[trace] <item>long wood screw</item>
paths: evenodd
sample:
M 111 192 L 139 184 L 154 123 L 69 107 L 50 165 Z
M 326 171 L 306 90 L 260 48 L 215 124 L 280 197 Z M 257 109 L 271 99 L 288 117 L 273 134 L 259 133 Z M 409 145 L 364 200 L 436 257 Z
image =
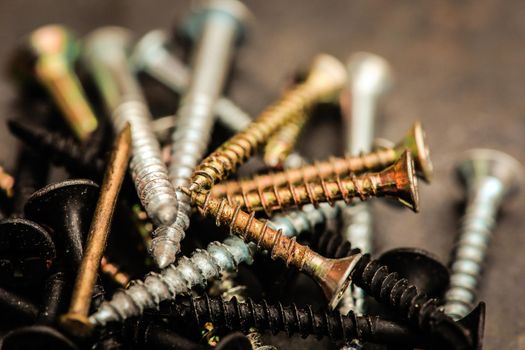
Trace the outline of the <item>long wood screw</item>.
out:
M 69 310 L 66 314 L 61 316 L 60 321 L 63 327 L 75 335 L 81 336 L 90 334 L 92 326 L 87 317 L 89 310 L 93 289 L 109 232 L 112 217 L 118 196 L 126 171 L 131 149 L 131 129 L 129 123 L 117 137 L 103 182 L 100 195 L 87 239 L 87 246 L 77 276 Z

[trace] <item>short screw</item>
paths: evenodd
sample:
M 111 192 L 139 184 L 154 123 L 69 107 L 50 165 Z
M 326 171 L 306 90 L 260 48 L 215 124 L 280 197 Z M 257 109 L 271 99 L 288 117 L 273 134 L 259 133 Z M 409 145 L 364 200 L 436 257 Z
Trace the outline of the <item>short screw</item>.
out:
M 376 173 L 368 173 L 357 177 L 337 178 L 333 180 L 322 178 L 317 182 L 305 182 L 299 185 L 289 183 L 280 187 L 275 186 L 267 190 L 259 189 L 253 192 L 240 194 L 232 197 L 226 197 L 230 205 L 237 205 L 250 212 L 263 210 L 269 215 L 276 210 L 283 210 L 293 207 L 299 207 L 305 204 L 313 204 L 317 206 L 319 202 L 327 202 L 334 206 L 336 200 L 343 200 L 349 204 L 355 197 L 363 200 L 373 197 L 391 196 L 395 198 L 408 207 L 417 212 L 418 208 L 417 182 L 413 168 L 413 162 L 409 152 L 405 152 L 398 161 L 383 171 Z
M 231 330 L 240 330 L 246 333 L 252 327 L 263 330 L 268 330 L 273 334 L 280 332 L 285 332 L 290 336 L 298 332 L 304 339 L 309 335 L 314 335 L 319 339 L 327 335 L 333 341 L 341 340 L 348 341 L 357 338 L 373 342 L 400 345 L 420 346 L 425 344 L 423 337 L 415 333 L 407 326 L 375 316 L 357 316 L 351 312 L 346 317 L 336 312 L 320 311 L 314 311 L 312 306 L 298 307 L 294 304 L 284 306 L 280 303 L 272 304 L 263 299 L 259 303 L 247 298 L 246 302 L 238 302 L 236 296 L 227 302 L 221 298 L 211 298 L 206 296 L 197 298 L 191 298 L 187 301 L 168 303 L 158 314 L 174 326 L 188 322 L 197 327 L 208 321 L 216 322 Z
M 194 38 L 198 43 L 195 53 L 193 70 L 191 76 L 190 82 L 184 94 L 176 114 L 176 126 L 172 135 L 172 145 L 169 172 L 170 179 L 174 187 L 189 186 L 190 178 L 195 168 L 204 155 L 209 143 L 214 120 L 215 103 L 220 95 L 231 60 L 235 41 L 240 36 L 248 16 L 248 10 L 237 0 L 213 0 L 190 16 L 187 26 L 196 32 Z M 164 268 L 175 261 L 176 255 L 180 250 L 180 241 L 185 237 L 185 233 L 190 223 L 191 205 L 189 197 L 177 189 L 176 193 L 179 206 L 175 222 L 168 228 L 158 230 L 154 236 L 151 246 L 151 254 L 160 268 Z
M 426 181 L 430 180 L 432 169 L 428 149 L 425 143 L 424 133 L 420 123 L 416 122 L 403 139 L 393 148 L 383 149 L 364 155 L 341 158 L 332 158 L 327 161 L 320 162 L 302 167 L 266 175 L 261 175 L 245 180 L 227 182 L 215 185 L 211 191 L 212 195 L 217 198 L 255 191 L 259 189 L 265 189 L 290 183 L 296 184 L 305 181 L 314 181 L 320 178 L 332 178 L 341 177 L 373 170 L 380 170 L 390 165 L 399 159 L 403 153 L 408 149 L 414 157 L 415 170 L 419 177 Z
M 167 49 L 168 37 L 164 31 L 160 30 L 155 30 L 148 33 L 141 38 L 135 46 L 133 54 L 131 58 L 131 62 L 136 70 L 145 72 L 153 77 L 177 93 L 181 94 L 186 91 L 190 81 L 191 71 L 180 60 Z M 234 132 L 240 132 L 246 128 L 252 121 L 251 117 L 230 100 L 224 97 L 219 97 L 215 105 L 215 112 L 218 117 L 218 121 L 230 130 Z M 172 116 L 169 120 L 173 120 Z
M 14 184 L 15 182 L 13 177 L 1 166 L 0 167 L 0 190 L 4 191 L 8 198 L 13 196 L 13 190 Z
M 388 90 L 393 80 L 391 67 L 385 59 L 374 54 L 361 52 L 351 56 L 347 64 L 348 72 L 348 89 L 341 95 L 343 100 L 341 104 L 346 121 L 345 135 L 346 143 L 346 153 L 355 156 L 372 151 L 372 146 L 377 105 L 380 97 Z M 352 245 L 364 252 L 369 253 L 372 247 L 372 212 L 369 203 L 356 203 L 355 205 L 344 208 L 342 213 L 343 223 L 342 232 L 347 241 L 352 242 Z M 340 309 L 343 314 L 351 310 L 360 315 L 365 312 L 365 296 L 362 290 L 356 287 L 349 289 L 347 294 L 343 297 Z M 362 349 L 362 345 L 358 341 L 346 346 L 346 350 L 353 350 Z
M 120 132 L 128 122 L 131 126 L 132 138 L 132 158 L 130 164 L 131 173 L 141 202 L 154 223 L 162 228 L 173 223 L 176 218 L 178 204 L 174 188 L 168 178 L 168 171 L 161 159 L 160 146 L 151 128 L 151 116 L 137 81 L 133 74 L 128 62 L 127 51 L 131 43 L 131 34 L 125 29 L 117 27 L 104 27 L 91 33 L 85 41 L 85 62 L 94 76 L 112 120 L 115 129 Z
M 74 70 L 74 64 L 79 52 L 79 44 L 73 34 L 65 27 L 58 25 L 48 25 L 37 29 L 31 33 L 26 48 L 32 57 L 33 67 L 22 67 L 18 69 L 25 69 L 29 68 L 43 86 L 47 89 L 58 105 L 71 129 L 79 140 L 86 141 L 96 129 L 98 122 L 79 81 Z M 14 62 L 15 68 L 19 63 L 19 59 Z
M 131 130 L 129 123 L 116 138 L 101 188 L 99 197 L 89 231 L 86 240 L 86 247 L 78 271 L 68 312 L 60 317 L 60 322 L 63 327 L 76 336 L 88 336 L 92 330 L 92 325 L 87 318 L 91 301 L 91 297 L 98 273 L 98 269 L 105 249 L 113 214 L 121 186 L 127 169 L 131 147 Z
M 204 191 L 209 191 L 214 184 L 225 179 L 250 157 L 269 137 L 295 117 L 297 113 L 308 113 L 319 101 L 333 100 L 341 90 L 346 78 L 344 67 L 338 60 L 331 56 L 326 55 L 315 61 L 305 82 L 289 90 L 275 103 L 267 108 L 242 132 L 237 134 L 227 141 L 214 152 L 202 161 L 192 176 L 191 190 Z
M 467 199 L 466 211 L 454 255 L 450 265 L 452 270 L 450 286 L 445 295 L 444 311 L 455 319 L 460 319 L 467 315 L 473 308 L 480 282 L 482 267 L 487 251 L 492 232 L 496 223 L 496 216 L 504 201 L 520 189 L 523 177 L 523 169 L 520 163 L 510 156 L 502 152 L 486 149 L 475 149 L 467 152 L 457 166 L 457 172 L 465 187 Z

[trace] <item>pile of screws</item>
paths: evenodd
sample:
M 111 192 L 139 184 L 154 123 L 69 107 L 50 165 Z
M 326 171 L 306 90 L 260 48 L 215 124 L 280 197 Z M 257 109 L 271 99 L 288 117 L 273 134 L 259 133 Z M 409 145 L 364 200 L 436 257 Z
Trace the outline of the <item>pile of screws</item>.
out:
M 372 259 L 373 211 L 367 200 L 377 197 L 390 197 L 415 212 L 419 211 L 418 178 L 429 182 L 433 172 L 422 126 L 417 120 L 399 143 L 374 147 L 374 119 L 380 98 L 392 84 L 392 69 L 384 59 L 368 52 L 351 55 L 347 67 L 327 53 L 316 56 L 305 78 L 286 88 L 282 96 L 253 119 L 230 100 L 221 96 L 236 48 L 244 41 L 249 12 L 238 0 L 214 0 L 203 3 L 190 14 L 181 31 L 192 46 L 191 70 L 170 51 L 167 33 L 156 29 L 135 42 L 131 31 L 118 27 L 99 28 L 79 42 L 68 28 L 58 25 L 43 26 L 31 32 L 14 55 L 10 69 L 20 92 L 15 117 L 7 121 L 10 130 L 21 142 L 14 173 L 0 166 L 1 209 L 0 234 L 0 296 L 2 349 L 207 349 L 277 349 L 271 344 L 276 334 L 328 337 L 333 346 L 346 349 L 383 348 L 481 349 L 483 334 L 485 304 L 475 305 L 481 270 L 500 205 L 518 188 L 522 165 L 504 153 L 480 148 L 464 155 L 457 168 L 466 190 L 466 213 L 449 270 L 430 253 L 414 248 L 394 249 Z M 319 114 L 319 105 L 339 106 L 345 119 L 346 156 L 311 164 L 296 151 L 296 144 L 309 120 Z M 181 96 L 176 115 L 153 119 L 143 88 L 145 75 L 155 79 Z M 228 179 L 248 161 L 257 158 L 264 164 L 258 174 L 240 180 Z M 209 150 L 215 117 L 230 136 L 218 148 Z M 49 184 L 53 167 L 63 167 L 69 179 Z

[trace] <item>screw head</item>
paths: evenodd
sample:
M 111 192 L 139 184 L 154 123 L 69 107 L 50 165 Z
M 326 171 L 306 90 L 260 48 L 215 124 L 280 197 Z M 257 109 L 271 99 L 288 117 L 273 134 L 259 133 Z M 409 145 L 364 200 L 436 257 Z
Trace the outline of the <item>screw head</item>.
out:
M 29 220 L 21 219 L 8 219 L 0 222 L 0 278 L 5 285 L 24 286 L 34 285 L 42 281 L 56 256 L 56 252 L 55 245 L 46 230 L 39 225 Z
M 119 64 L 123 59 L 122 54 L 126 53 L 130 50 L 133 36 L 131 32 L 125 28 L 116 26 L 105 26 L 107 27 L 102 27 L 88 34 L 84 41 L 84 46 L 83 56 L 88 62 L 106 61 L 104 62 Z
M 134 70 L 139 71 L 143 70 L 143 68 L 149 65 L 152 60 L 155 60 L 157 55 L 161 54 L 165 51 L 165 47 L 169 42 L 167 33 L 162 30 L 152 30 L 144 35 L 135 45 L 130 60 L 132 64 Z
M 456 168 L 458 177 L 463 185 L 472 190 L 481 181 L 487 178 L 494 178 L 500 181 L 503 186 L 504 196 L 509 196 L 518 192 L 522 186 L 524 173 L 523 168 L 519 161 L 507 154 L 496 150 L 488 149 L 473 149 L 464 153 Z
M 485 319 L 485 313 L 486 307 L 484 302 L 480 302 L 471 312 L 462 319 L 457 322 L 470 331 L 473 344 L 472 349 L 477 350 L 481 350 L 483 346 L 484 331 Z
M 420 121 L 416 121 L 412 127 L 409 130 L 403 139 L 395 145 L 395 150 L 400 154 L 408 149 L 413 154 L 415 169 L 419 177 L 425 181 L 430 182 L 433 172 L 433 166 L 430 157 L 430 153 L 425 138 L 425 134 Z
M 326 95 L 322 98 L 327 102 L 331 102 L 338 97 L 346 81 L 347 77 L 346 70 L 342 62 L 333 56 L 326 54 L 320 54 L 315 57 L 313 62 L 310 68 L 305 82 L 314 84 L 325 85 L 329 87 L 326 92 Z
M 234 20 L 237 28 L 237 44 L 241 44 L 244 40 L 246 36 L 246 27 L 248 22 L 250 22 L 252 15 L 246 6 L 237 0 L 209 0 L 200 6 L 194 9 L 182 26 L 182 30 L 188 38 L 194 42 L 198 41 L 204 26 L 204 24 L 208 16 L 212 15 L 219 16 L 223 16 L 227 19 Z
M 417 184 L 417 179 L 415 175 L 414 162 L 411 154 L 409 151 L 405 151 L 397 161 L 389 167 L 377 174 L 382 179 L 379 181 L 385 184 L 391 183 L 391 189 L 387 190 L 385 185 L 384 193 L 398 200 L 402 204 L 411 209 L 415 212 L 419 212 L 419 196 Z
M 39 349 L 68 350 L 78 350 L 78 347 L 61 333 L 55 329 L 48 326 L 38 325 L 20 328 L 10 332 L 3 338 L 2 349 L 5 350 L 35 350 Z
M 393 75 L 391 66 L 385 59 L 380 56 L 366 52 L 359 52 L 350 56 L 347 66 L 350 88 L 352 93 L 363 94 L 378 96 L 386 92 L 391 86 L 393 82 Z

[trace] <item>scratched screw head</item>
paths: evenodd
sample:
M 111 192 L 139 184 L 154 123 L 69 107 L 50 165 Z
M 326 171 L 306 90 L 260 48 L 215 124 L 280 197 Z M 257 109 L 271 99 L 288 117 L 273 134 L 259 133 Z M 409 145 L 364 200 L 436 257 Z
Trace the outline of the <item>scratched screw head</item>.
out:
M 464 153 L 463 158 L 458 164 L 457 169 L 457 174 L 461 182 L 470 190 L 474 190 L 480 181 L 490 177 L 498 179 L 502 184 L 505 196 L 509 197 L 513 194 L 517 193 L 519 189 L 523 186 L 524 171 L 522 166 L 517 160 L 505 153 L 499 151 L 488 149 L 474 149 Z
M 55 246 L 50 236 L 44 228 L 34 222 L 24 219 L 7 219 L 0 222 L 0 278 L 2 285 L 17 286 L 17 287 L 34 285 L 42 281 L 56 256 L 56 251 Z

